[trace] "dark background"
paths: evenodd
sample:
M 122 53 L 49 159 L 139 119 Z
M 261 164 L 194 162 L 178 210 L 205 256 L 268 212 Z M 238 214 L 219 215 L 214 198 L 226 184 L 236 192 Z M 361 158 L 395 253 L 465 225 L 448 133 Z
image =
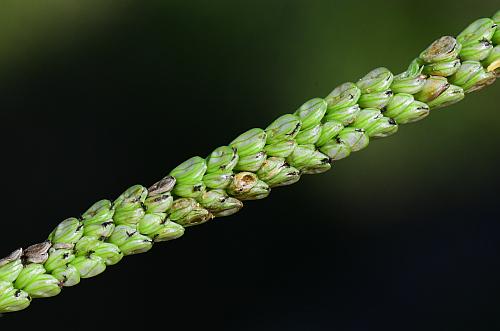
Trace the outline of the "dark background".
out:
M 0 128 L 2 168 L 0 251 L 4 256 L 17 247 L 42 241 L 59 221 L 79 214 L 99 198 L 114 198 L 134 183 L 151 184 L 192 155 L 204 156 L 251 127 L 264 127 L 279 115 L 296 109 L 304 100 L 325 95 L 342 82 L 355 80 L 379 65 L 400 73 L 423 48 L 443 34 L 456 34 L 476 18 L 493 15 L 498 1 L 386 1 L 369 4 L 353 1 L 122 1 L 55 1 L 4 1 L 0 9 Z M 331 172 L 305 177 L 296 185 L 274 190 L 268 199 L 248 203 L 239 214 L 188 230 L 182 239 L 156 245 L 149 253 L 128 257 L 99 276 L 88 280 L 52 299 L 36 299 L 26 311 L 0 317 L 0 329 L 34 323 L 40 328 L 122 328 L 136 321 L 145 329 L 288 330 L 498 330 L 500 326 L 500 220 L 498 213 L 500 162 L 497 152 L 500 141 L 499 85 L 468 96 L 462 103 L 433 113 L 427 120 L 400 128 L 397 135 L 372 143 L 367 149 L 335 164 Z

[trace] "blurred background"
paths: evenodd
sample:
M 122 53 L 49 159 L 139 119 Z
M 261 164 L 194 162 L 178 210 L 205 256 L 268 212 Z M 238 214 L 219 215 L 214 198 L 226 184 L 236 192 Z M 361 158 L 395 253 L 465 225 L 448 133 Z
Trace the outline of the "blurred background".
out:
M 136 182 L 149 186 L 187 158 L 196 155 L 204 156 L 251 127 L 264 127 L 280 114 L 291 112 L 311 97 L 324 96 L 340 83 L 356 80 L 372 69 L 384 65 L 397 74 L 432 41 L 445 34 L 456 35 L 476 18 L 492 16 L 498 8 L 498 0 L 468 1 L 302 1 L 3 1 L 0 5 L 0 89 L 2 169 L 0 251 L 2 256 L 19 247 L 42 241 L 62 219 L 78 215 L 99 198 L 114 198 Z M 297 185 L 275 189 L 268 199 L 248 203 L 239 214 L 189 229 L 181 239 L 157 245 L 147 254 L 128 257 L 99 276 L 65 290 L 55 298 L 35 300 L 26 311 L 0 317 L 0 327 L 35 322 L 39 327 L 64 325 L 94 329 L 126 326 L 135 320 L 145 328 L 216 328 L 220 330 L 499 330 L 500 324 L 500 219 L 498 209 L 500 174 L 500 120 L 497 85 L 467 96 L 462 103 L 435 112 L 425 121 L 401 127 L 397 135 L 370 143 L 369 148 L 335 164 L 329 173 L 303 177 Z

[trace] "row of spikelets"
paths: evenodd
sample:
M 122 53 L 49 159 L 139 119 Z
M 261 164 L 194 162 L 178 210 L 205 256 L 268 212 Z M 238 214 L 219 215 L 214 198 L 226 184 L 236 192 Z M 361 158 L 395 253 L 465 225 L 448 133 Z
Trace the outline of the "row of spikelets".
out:
M 370 139 L 389 136 L 397 131 L 398 125 L 417 121 L 427 116 L 430 110 L 450 105 L 464 98 L 464 94 L 480 89 L 492 83 L 500 73 L 500 29 L 495 29 L 500 22 L 500 11 L 491 19 L 486 18 L 475 21 L 456 38 L 445 36 L 434 42 L 413 61 L 405 72 L 394 76 L 387 68 L 377 68 L 355 83 L 345 83 L 336 88 L 326 97 L 309 100 L 294 113 L 281 116 L 264 130 L 256 128 L 243 133 L 228 145 L 217 148 L 207 158 L 193 157 L 172 170 L 169 175 L 148 189 L 139 185 L 130 188 L 114 201 L 102 200 L 96 203 L 79 218 L 69 218 L 59 224 L 45 242 L 15 251 L 0 261 L 0 312 L 18 311 L 29 306 L 32 298 L 50 297 L 59 294 L 62 288 L 78 284 L 81 279 L 96 276 L 128 255 L 146 252 L 157 242 L 172 240 L 183 235 L 185 227 L 203 223 L 215 217 L 231 215 L 242 208 L 244 200 L 262 199 L 269 195 L 271 188 L 296 183 L 303 174 L 321 173 L 330 169 L 332 163 L 366 147 Z

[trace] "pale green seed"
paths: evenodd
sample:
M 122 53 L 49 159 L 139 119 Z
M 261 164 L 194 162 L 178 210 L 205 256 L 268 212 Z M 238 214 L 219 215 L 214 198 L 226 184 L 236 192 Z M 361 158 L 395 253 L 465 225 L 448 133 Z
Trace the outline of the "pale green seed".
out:
M 253 172 L 257 171 L 265 160 L 267 156 L 265 152 L 261 152 L 254 154 L 241 157 L 240 158 L 237 165 L 235 166 L 234 170 L 237 171 L 249 171 Z
M 81 278 L 90 278 L 96 276 L 101 273 L 106 269 L 106 265 L 104 261 L 101 257 L 92 254 L 88 256 L 80 256 L 75 258 L 70 264 L 76 268 L 79 273 Z
M 102 258 L 104 261 L 106 265 L 113 265 L 118 263 L 123 257 L 124 256 L 121 250 L 115 245 L 111 243 L 106 243 L 100 242 L 98 246 L 93 250 L 93 254 Z
M 208 156 L 206 161 L 207 165 L 207 173 L 213 173 L 217 172 L 222 173 L 232 171 L 238 162 L 239 156 L 235 147 L 221 146 L 216 149 Z
M 152 196 L 149 197 L 145 200 L 144 205 L 146 209 L 146 214 L 156 213 L 160 213 L 168 211 L 170 209 L 173 202 L 173 198 L 170 193 L 166 192 L 168 193 L 164 193 Z
M 327 103 L 327 112 L 330 113 L 342 109 L 354 106 L 357 102 L 361 94 L 361 90 L 353 83 L 347 82 L 335 88 L 325 99 Z
M 46 273 L 46 271 L 42 264 L 30 264 L 25 266 L 19 274 L 17 278 L 14 283 L 15 288 L 20 289 L 24 289 L 24 287 L 28 285 L 33 278 L 38 275 Z
M 106 238 L 110 236 L 113 231 L 115 226 L 112 218 L 114 214 L 115 209 L 112 209 L 112 203 L 108 200 L 100 200 L 92 206 L 82 215 L 83 221 L 84 231 L 83 236 L 91 236 L 99 238 Z
M 113 206 L 114 204 L 114 209 L 118 209 L 118 207 L 125 208 L 131 208 L 140 206 L 140 204 L 144 202 L 148 194 L 147 190 L 144 186 L 140 185 L 135 185 L 130 187 L 124 192 L 114 201 Z
M 493 17 L 492 18 L 492 19 L 497 26 L 494 34 L 491 39 L 492 41 L 495 45 L 499 45 L 500 43 L 500 28 L 498 28 L 498 25 L 500 25 L 500 11 L 497 11 Z
M 154 213 L 152 214 L 148 214 L 143 217 L 139 223 L 137 229 L 140 233 L 149 236 L 160 229 L 166 217 L 166 214 L 162 213 Z
M 459 68 L 461 64 L 460 60 L 458 59 L 454 59 L 449 61 L 444 61 L 433 63 L 428 64 L 424 66 L 423 73 L 429 75 L 448 77 L 455 73 Z
M 84 236 L 99 238 L 106 238 L 110 236 L 113 232 L 115 227 L 115 225 L 112 220 L 107 221 L 100 224 L 85 224 L 84 222 Z
M 229 172 L 225 173 L 211 173 L 207 174 L 203 177 L 203 181 L 205 184 L 207 188 L 219 189 L 223 189 L 227 187 L 231 181 L 232 179 L 233 174 L 232 172 Z
M 292 184 L 296 182 L 300 179 L 300 174 L 299 170 L 289 165 L 284 158 L 278 157 L 270 157 L 264 163 L 257 173 L 258 178 L 267 183 L 269 187 L 273 187 L 284 186 Z
M 403 112 L 393 117 L 394 120 L 399 124 L 405 124 L 415 122 L 420 120 L 426 117 L 430 113 L 430 109 L 427 104 L 419 101 L 414 101 L 406 108 L 405 108 Z
M 173 194 L 177 196 L 182 197 L 196 198 L 198 197 L 205 192 L 206 188 L 205 183 L 202 181 L 199 182 L 190 184 L 177 184 L 172 191 Z
M 49 274 L 41 274 L 32 278 L 29 283 L 25 286 L 23 290 L 29 295 L 33 298 L 41 298 L 52 297 L 57 295 L 61 292 L 61 288 L 60 288 L 58 279 L 53 276 Z
M 14 288 L 12 282 L 11 282 L 0 280 L 0 294 L 3 293 L 7 292 L 13 289 Z
M 264 148 L 264 152 L 269 156 L 282 157 L 286 157 L 290 155 L 296 147 L 297 146 L 297 142 L 296 141 L 292 139 L 293 140 L 289 140 L 267 145 Z
M 358 114 L 356 120 L 352 123 L 351 127 L 355 128 L 366 129 L 373 123 L 378 119 L 383 117 L 383 116 L 380 110 L 375 108 L 365 108 L 367 109 L 362 109 Z
M 499 10 L 493 15 L 492 20 L 493 20 L 495 24 L 500 24 L 500 10 Z M 498 26 L 497 29 L 498 31 Z
M 54 244 L 59 243 L 64 243 L 75 244 L 83 235 L 83 225 L 78 219 L 74 218 L 68 218 L 59 224 L 49 237 L 50 241 Z
M 342 125 L 346 126 L 352 123 L 355 119 L 357 115 L 357 114 L 360 110 L 360 108 L 358 104 L 354 104 L 354 105 L 348 107 L 332 110 L 328 109 L 328 111 L 324 118 L 324 121 L 327 122 L 334 121 L 338 121 L 342 123 Z
M 107 200 L 100 200 L 92 205 L 82 216 L 83 222 L 84 225 L 95 224 L 101 224 L 110 220 L 113 216 L 114 212 L 111 201 Z
M 326 155 L 317 150 L 314 145 L 298 145 L 294 151 L 286 160 L 290 165 L 297 169 L 303 174 L 315 174 L 325 172 L 331 168 L 331 162 L 330 158 Z
M 243 207 L 243 203 L 237 199 L 228 196 L 224 190 L 211 190 L 203 194 L 198 201 L 200 204 L 216 217 L 227 216 L 234 214 L 238 211 Z
M 228 194 L 235 197 L 240 200 L 255 200 L 264 198 L 268 196 L 270 192 L 269 186 L 263 181 L 258 178 L 256 174 L 249 172 L 240 172 L 235 175 L 227 190 Z
M 327 102 L 323 99 L 319 98 L 315 98 L 305 102 L 294 114 L 299 118 L 302 124 L 301 129 L 304 130 L 308 129 L 320 123 L 327 110 Z
M 1 266 L 0 269 L 0 280 L 11 282 L 14 282 L 17 278 L 20 273 L 23 269 L 23 265 L 21 259 L 19 258 L 15 260 Z
M 380 117 L 376 121 L 367 127 L 365 133 L 371 138 L 384 138 L 389 136 L 397 132 L 398 126 L 394 119 L 386 117 Z
M 268 126 L 265 130 L 267 137 L 266 144 L 274 144 L 283 141 L 287 140 L 292 139 L 296 136 L 299 131 L 301 127 L 301 122 L 298 116 L 290 114 L 286 114 L 279 117 Z
M 378 92 L 384 91 L 389 89 L 393 81 L 393 75 L 387 68 L 381 67 L 375 69 L 371 71 L 357 82 L 356 84 L 361 90 L 362 94 Z
M 448 79 L 452 84 L 457 85 L 463 88 L 466 94 L 468 93 L 479 90 L 491 84 L 495 81 L 496 77 L 493 72 L 486 72 L 480 63 L 476 61 L 464 61 L 461 66 L 459 70 L 452 76 Z
M 331 160 L 336 161 L 344 158 L 350 155 L 351 152 L 351 148 L 343 141 L 339 138 L 336 138 L 331 140 L 324 145 L 320 148 L 320 151 L 329 157 Z
M 153 240 L 156 242 L 168 241 L 171 240 L 176 239 L 180 237 L 184 234 L 184 228 L 180 225 L 174 222 L 170 221 L 166 221 L 158 231 L 153 234 Z
M 464 44 L 473 41 L 478 41 L 483 39 L 490 40 L 495 32 L 496 28 L 496 24 L 492 19 L 486 18 L 482 18 L 477 20 L 472 23 L 456 37 L 459 43 Z
M 403 93 L 414 94 L 419 92 L 423 87 L 425 83 L 427 76 L 422 74 L 422 71 L 424 67 L 420 62 L 419 59 L 414 59 L 406 71 L 402 73 L 395 76 L 393 82 L 390 87 L 394 93 Z
M 344 127 L 340 121 L 332 120 L 331 121 L 325 122 L 322 126 L 322 128 L 320 136 L 315 144 L 315 145 L 319 147 L 324 145 L 333 138 L 338 135 L 338 134 Z
M 299 145 L 310 144 L 315 144 L 318 140 L 321 134 L 322 129 L 322 125 L 318 124 L 314 126 L 307 129 L 303 130 L 300 131 L 295 138 L 295 140 Z
M 404 93 L 397 93 L 399 94 L 395 94 L 386 107 L 386 108 L 383 114 L 387 117 L 393 118 L 397 116 L 403 112 L 414 100 L 414 99 L 413 95 Z
M 128 239 L 134 235 L 137 231 L 135 228 L 128 226 L 124 225 L 120 225 L 115 228 L 115 230 L 111 236 L 107 239 L 107 241 L 114 244 L 119 247 L 123 245 Z
M 177 184 L 176 186 L 180 184 L 194 184 L 200 182 L 202 178 L 206 171 L 207 167 L 205 160 L 201 157 L 195 156 L 185 161 L 171 171 L 169 175 L 175 177 Z
M 56 249 L 52 248 L 49 252 L 49 256 L 47 260 L 44 264 L 46 271 L 50 273 L 56 269 L 61 267 L 69 263 L 74 260 L 75 256 L 73 253 L 73 250 L 67 249 Z
M 188 212 L 187 214 L 180 218 L 175 220 L 175 222 L 185 227 L 197 225 L 204 223 L 212 219 L 214 217 L 213 216 L 207 209 L 200 207 L 194 209 Z
M 169 219 L 183 226 L 190 226 L 203 223 L 211 219 L 213 216 L 210 212 L 201 206 L 195 199 L 189 198 L 180 198 L 175 200 L 170 211 Z
M 266 182 L 267 183 L 269 179 L 273 178 L 274 177 L 279 174 L 282 168 L 289 166 L 286 161 L 285 158 L 279 157 L 269 157 L 264 163 L 257 173 L 258 178 Z
M 113 234 L 109 239 L 109 242 L 119 247 L 124 255 L 129 255 L 141 253 L 148 251 L 152 248 L 152 242 L 150 238 L 146 236 L 141 234 L 135 229 L 131 227 L 123 226 L 118 226 Z
M 93 252 L 98 246 L 101 242 L 97 238 L 93 237 L 83 237 L 75 246 L 75 255 L 78 256 L 86 255 Z
M 31 299 L 28 294 L 24 291 L 17 289 L 13 289 L 9 291 L 0 293 L 0 313 L 9 312 L 13 312 L 17 311 L 22 310 L 28 307 L 31 301 Z
M 351 152 L 355 152 L 367 147 L 369 142 L 369 138 L 366 134 L 363 129 L 360 129 L 351 127 L 347 127 L 340 132 L 338 136 L 339 139 L 347 144 L 351 150 Z
M 69 264 L 68 265 L 60 267 L 56 269 L 51 273 L 59 282 L 62 286 L 66 287 L 70 287 L 76 285 L 81 282 L 80 281 L 80 273 L 73 265 Z
M 266 143 L 266 132 L 258 127 L 253 129 L 249 130 L 239 136 L 230 143 L 230 146 L 236 148 L 239 156 L 242 157 L 258 153 L 263 149 Z
M 198 203 L 195 199 L 189 198 L 180 198 L 175 200 L 170 211 L 169 218 L 174 221 L 180 219 L 186 215 L 191 211 L 195 209 L 200 207 Z
M 138 223 L 142 218 L 145 214 L 144 209 L 140 203 L 138 207 L 135 206 L 123 207 L 120 206 L 116 208 L 115 213 L 113 218 L 115 225 L 134 225 Z
M 471 43 L 464 44 L 460 54 L 461 59 L 464 61 L 470 60 L 475 61 L 481 61 L 488 57 L 491 52 L 493 48 L 493 44 L 487 39 L 482 39 L 482 40 L 470 42 Z
M 358 102 L 361 108 L 376 108 L 381 109 L 385 107 L 391 99 L 394 93 L 390 90 L 385 91 L 362 94 Z

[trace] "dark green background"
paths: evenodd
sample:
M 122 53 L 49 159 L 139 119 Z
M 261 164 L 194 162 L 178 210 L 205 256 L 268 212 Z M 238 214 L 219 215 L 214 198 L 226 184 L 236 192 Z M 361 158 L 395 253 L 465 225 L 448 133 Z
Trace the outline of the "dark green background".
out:
M 61 219 L 79 214 L 99 198 L 113 198 L 133 183 L 150 184 L 193 155 L 204 156 L 250 127 L 264 127 L 280 114 L 294 111 L 304 100 L 325 95 L 342 82 L 355 80 L 379 65 L 400 73 L 419 52 L 440 35 L 455 35 L 476 18 L 492 15 L 499 7 L 497 1 L 326 1 L 60 1 L 3 1 L 0 5 L 0 137 L 2 141 L 2 210 L 0 251 L 5 255 L 14 248 L 41 241 Z M 499 86 L 468 95 L 461 103 L 432 113 L 425 121 L 401 127 L 395 136 L 372 142 L 367 149 L 339 162 L 326 174 L 305 177 L 295 186 L 275 190 L 267 200 L 251 202 L 237 215 L 188 230 L 182 239 L 157 246 L 147 254 L 130 257 L 99 276 L 66 290 L 56 298 L 37 300 L 24 312 L 2 316 L 0 324 L 37 322 L 50 327 L 66 322 L 75 327 L 109 328 L 139 321 L 145 328 L 196 327 L 225 330 L 497 330 L 500 325 L 500 219 L 498 215 L 500 157 L 496 154 L 500 143 Z

